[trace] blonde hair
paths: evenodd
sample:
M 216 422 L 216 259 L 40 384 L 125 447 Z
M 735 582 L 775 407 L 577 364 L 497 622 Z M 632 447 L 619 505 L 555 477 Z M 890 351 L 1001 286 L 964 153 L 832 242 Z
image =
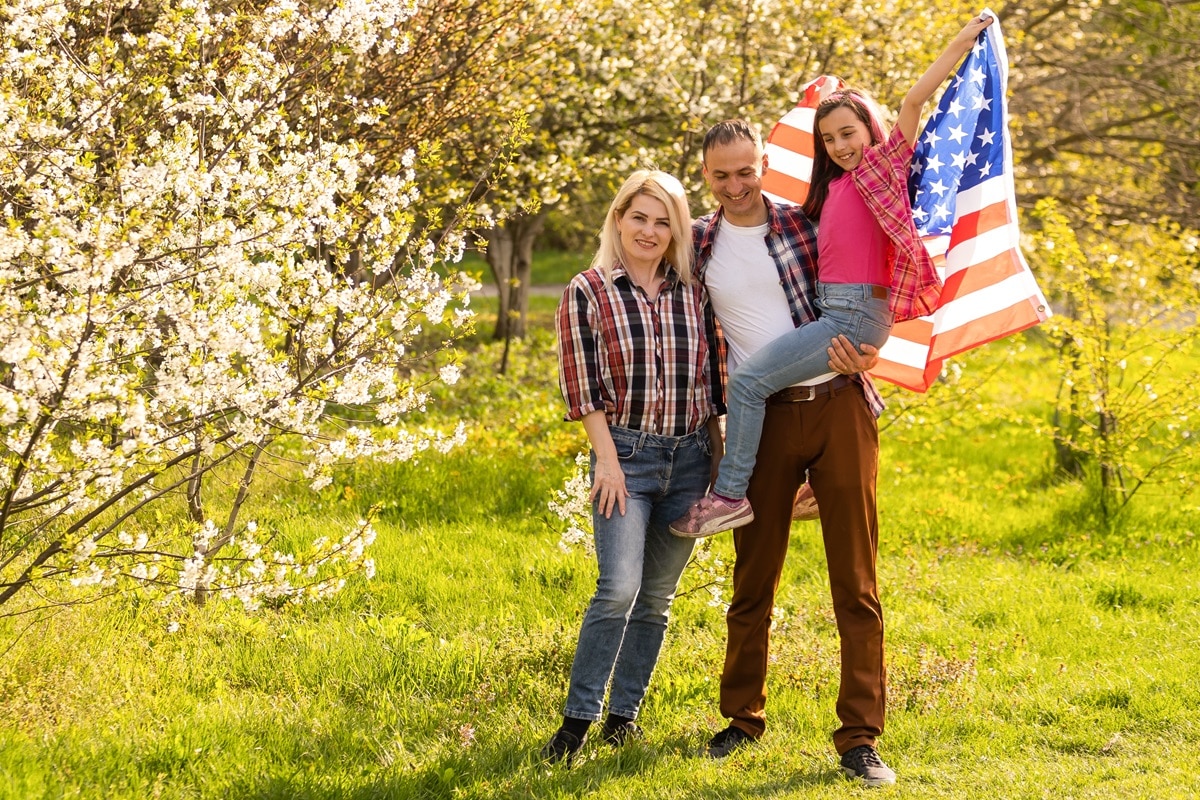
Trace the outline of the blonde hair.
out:
M 662 202 L 666 206 L 671 232 L 671 241 L 663 259 L 675 269 L 682 284 L 691 283 L 693 251 L 690 210 L 683 185 L 673 175 L 657 170 L 641 169 L 630 175 L 619 189 L 608 210 L 599 235 L 600 242 L 591 264 L 602 272 L 607 283 L 611 281 L 613 267 L 618 263 L 625 264 L 627 260 L 621 242 L 617 223 L 628 210 L 637 195 L 646 195 Z

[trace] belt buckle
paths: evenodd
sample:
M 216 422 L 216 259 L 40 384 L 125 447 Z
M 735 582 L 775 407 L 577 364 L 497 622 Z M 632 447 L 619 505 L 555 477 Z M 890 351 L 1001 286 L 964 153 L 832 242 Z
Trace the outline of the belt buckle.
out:
M 799 390 L 806 393 L 806 394 L 793 398 L 793 402 L 807 402 L 815 400 L 817 394 L 815 385 L 804 385 L 806 386 L 793 387 L 795 390 Z

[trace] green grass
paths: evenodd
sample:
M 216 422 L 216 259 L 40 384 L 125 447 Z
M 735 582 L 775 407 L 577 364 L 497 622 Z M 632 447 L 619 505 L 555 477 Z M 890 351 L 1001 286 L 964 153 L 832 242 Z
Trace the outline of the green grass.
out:
M 841 779 L 828 736 L 835 726 L 838 650 L 817 523 L 797 523 L 780 591 L 769 679 L 769 732 L 760 744 L 717 764 L 694 755 L 722 724 L 716 699 L 724 642 L 723 611 L 708 604 L 701 571 L 689 569 L 642 718 L 648 739 L 615 752 L 597 742 L 571 771 L 540 766 L 532 756 L 557 726 L 580 618 L 595 581 L 595 566 L 583 551 L 563 552 L 545 503 L 566 477 L 584 440 L 580 426 L 562 422 L 547 333 L 541 327 L 511 354 L 509 375 L 493 375 L 501 347 L 477 337 L 459 385 L 444 392 L 424 422 L 472 421 L 472 442 L 460 452 L 401 465 L 348 467 L 320 494 L 270 477 L 253 513 L 299 538 L 335 530 L 379 503 L 376 580 L 356 580 L 330 602 L 243 615 L 220 604 L 171 611 L 125 596 L 0 622 L 0 798 L 661 798 L 835 798 L 867 796 L 922 798 L 1167 798 L 1196 796 L 1194 754 L 1200 742 L 1200 687 L 1194 679 L 1200 636 L 1196 497 L 1146 496 L 1111 533 L 1089 527 L 1084 488 L 1048 479 L 1049 444 L 1000 419 L 974 420 L 951 401 L 911 411 L 924 422 L 905 423 L 897 396 L 885 421 L 880 476 L 880 572 L 888 635 L 890 717 L 880 751 L 901 776 L 896 788 L 870 793 Z M 973 393 L 1038 408 L 1053 379 L 1032 380 L 1029 365 L 1046 355 L 1033 336 L 1023 352 L 997 342 L 966 359 L 970 375 L 1001 369 Z M 728 565 L 733 559 L 728 535 L 711 545 Z
M 573 252 L 554 250 L 534 252 L 532 264 L 532 285 L 554 285 L 565 284 L 576 274 L 589 266 L 592 256 L 591 252 Z M 482 255 L 474 251 L 470 251 L 465 254 L 461 263 L 455 266 L 459 269 L 482 276 L 483 283 L 488 284 L 492 279 L 489 267 Z

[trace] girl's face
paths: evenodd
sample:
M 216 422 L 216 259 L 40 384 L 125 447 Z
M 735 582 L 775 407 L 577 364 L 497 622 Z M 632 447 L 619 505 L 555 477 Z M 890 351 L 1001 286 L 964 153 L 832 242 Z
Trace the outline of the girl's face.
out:
M 657 269 L 672 240 L 670 220 L 666 205 L 655 197 L 645 194 L 637 194 L 618 221 L 618 231 L 622 248 L 629 268 Z
M 849 107 L 839 106 L 824 117 L 820 123 L 820 135 L 830 159 L 844 170 L 851 171 L 859 166 L 862 160 L 864 150 L 871 144 L 871 135 L 867 126 Z

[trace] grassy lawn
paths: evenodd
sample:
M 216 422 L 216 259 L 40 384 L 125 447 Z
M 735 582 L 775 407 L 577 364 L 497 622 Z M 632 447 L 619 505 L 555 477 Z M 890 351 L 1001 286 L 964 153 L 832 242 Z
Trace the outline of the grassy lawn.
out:
M 316 494 L 276 476 L 261 488 L 253 514 L 300 537 L 337 530 L 378 502 L 377 578 L 353 581 L 332 602 L 243 615 L 217 602 L 202 608 L 165 609 L 125 596 L 0 621 L 0 798 L 720 798 L 1187 798 L 1200 794 L 1193 758 L 1200 741 L 1200 594 L 1197 498 L 1148 491 L 1112 531 L 1093 524 L 1083 487 L 1049 478 L 1050 444 L 1021 426 L 967 412 L 979 398 L 1037 409 L 1054 384 L 1036 365 L 1047 356 L 1035 334 L 995 343 L 961 360 L 969 374 L 991 376 L 972 389 L 979 397 L 900 412 L 913 397 L 895 396 L 882 424 L 880 569 L 888 636 L 890 713 L 880 752 L 901 776 L 897 787 L 871 792 L 842 780 L 828 736 L 835 726 L 838 650 L 817 523 L 797 523 L 777 604 L 765 739 L 721 763 L 696 756 L 706 739 L 724 724 L 716 705 L 725 621 L 703 586 L 733 561 L 728 534 L 713 539 L 707 563 L 689 568 L 642 718 L 647 738 L 620 751 L 590 742 L 573 770 L 541 766 L 533 755 L 556 728 L 578 627 L 596 575 L 591 558 L 580 549 L 560 550 L 559 528 L 546 507 L 585 441 L 579 425 L 563 423 L 545 325 L 511 353 L 509 375 L 493 375 L 500 349 L 480 336 L 464 366 L 464 376 L 422 423 L 471 422 L 471 442 L 459 452 L 394 466 L 363 464 L 344 468 L 333 485 Z M 553 298 L 535 312 L 548 318 Z
M 532 284 L 537 285 L 558 285 L 567 283 L 574 275 L 588 267 L 592 257 L 592 252 L 573 253 L 555 250 L 553 251 L 536 251 L 533 256 L 532 273 Z M 490 269 L 484 259 L 478 252 L 468 251 L 457 268 L 480 276 L 483 283 L 487 284 L 492 281 Z

